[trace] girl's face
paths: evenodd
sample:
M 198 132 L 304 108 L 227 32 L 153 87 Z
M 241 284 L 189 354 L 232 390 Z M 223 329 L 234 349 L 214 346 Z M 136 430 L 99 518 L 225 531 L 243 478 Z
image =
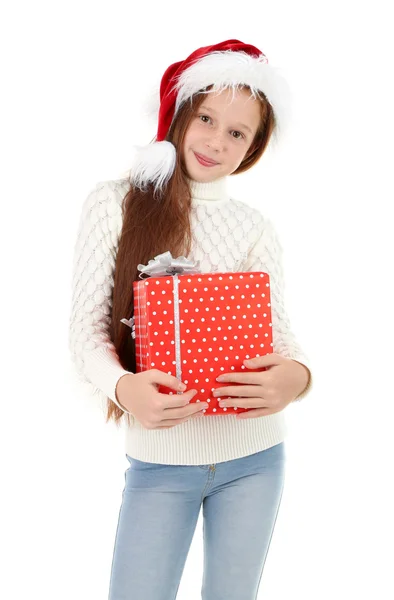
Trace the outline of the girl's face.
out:
M 258 100 L 253 98 L 249 90 L 243 89 L 235 90 L 233 99 L 233 91 L 227 88 L 219 92 L 212 92 L 206 95 L 196 113 L 192 118 L 185 135 L 183 146 L 183 154 L 185 166 L 190 179 L 199 182 L 210 182 L 230 174 L 236 170 L 244 158 L 251 145 L 260 123 L 260 104 Z M 204 157 L 215 163 L 203 163 Z

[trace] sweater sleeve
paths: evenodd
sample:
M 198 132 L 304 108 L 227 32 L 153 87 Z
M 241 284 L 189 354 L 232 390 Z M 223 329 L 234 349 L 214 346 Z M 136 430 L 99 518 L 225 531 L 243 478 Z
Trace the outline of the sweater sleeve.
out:
M 89 194 L 83 203 L 74 251 L 72 281 L 72 292 L 71 311 L 69 321 L 69 347 L 71 358 L 78 380 L 89 387 L 90 391 L 105 400 L 109 398 L 125 412 L 129 413 L 118 401 L 115 394 L 116 384 L 121 377 L 130 372 L 123 368 L 109 334 L 109 327 L 111 320 L 112 295 L 117 248 L 122 222 L 121 204 L 123 187 L 114 182 L 99 182 Z
M 309 359 L 299 344 L 292 330 L 286 310 L 284 299 L 284 292 L 283 249 L 271 220 L 265 218 L 261 235 L 249 252 L 244 265 L 244 271 L 260 271 L 267 272 L 270 277 L 270 286 L 273 335 L 273 352 L 300 363 L 308 369 L 309 379 L 306 388 L 294 399 L 299 401 L 307 395 L 312 389 L 312 378 Z

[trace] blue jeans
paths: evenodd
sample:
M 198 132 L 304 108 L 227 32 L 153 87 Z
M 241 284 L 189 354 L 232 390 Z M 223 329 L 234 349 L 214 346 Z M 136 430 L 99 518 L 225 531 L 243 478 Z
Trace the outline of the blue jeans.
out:
M 110 581 L 109 600 L 175 600 L 202 504 L 203 508 L 204 571 L 201 595 L 202 600 L 256 600 L 263 569 L 274 529 L 283 491 L 285 459 L 284 441 L 265 450 L 240 458 L 211 465 L 171 465 L 143 462 L 125 455 L 130 464 L 125 473 L 125 483 L 116 534 Z

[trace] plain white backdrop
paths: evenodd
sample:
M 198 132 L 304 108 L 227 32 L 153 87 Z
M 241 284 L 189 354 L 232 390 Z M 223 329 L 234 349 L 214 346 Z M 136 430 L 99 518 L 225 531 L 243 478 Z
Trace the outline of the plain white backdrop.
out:
M 267 153 L 250 172 L 230 179 L 232 195 L 258 208 L 274 220 L 283 246 L 287 309 L 294 331 L 313 364 L 314 390 L 306 399 L 286 409 L 288 427 L 286 481 L 281 507 L 257 598 L 319 600 L 358 598 L 392 599 L 393 481 L 393 244 L 393 44 L 388 2 L 309 1 L 177 3 L 97 2 L 38 2 L 16 2 L 1 9 L 0 39 L 2 60 L 1 129 L 2 228 L 2 311 L 1 528 L 2 570 L 0 596 L 8 600 L 36 597 L 42 600 L 106 600 L 115 534 L 126 467 L 123 430 L 109 424 L 76 385 L 67 349 L 73 249 L 83 200 L 98 181 L 116 177 L 127 168 L 132 144 L 148 144 L 156 132 L 155 123 L 141 117 L 146 96 L 171 63 L 184 59 L 196 48 L 233 38 L 256 45 L 285 73 L 292 88 L 294 114 L 291 128 L 281 146 Z M 202 517 L 201 513 L 176 600 L 199 600 L 202 577 Z

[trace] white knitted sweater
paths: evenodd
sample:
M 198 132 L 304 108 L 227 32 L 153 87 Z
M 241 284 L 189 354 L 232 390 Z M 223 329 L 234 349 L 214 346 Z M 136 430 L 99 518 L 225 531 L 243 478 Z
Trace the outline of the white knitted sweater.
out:
M 122 226 L 121 203 L 129 188 L 129 180 L 123 179 L 99 182 L 84 201 L 74 252 L 71 309 L 69 331 L 69 347 L 77 378 L 100 401 L 103 411 L 108 398 L 122 408 L 116 399 L 115 390 L 119 378 L 128 372 L 121 365 L 108 332 L 111 316 L 113 279 L 118 243 Z M 240 201 L 229 198 L 226 177 L 210 183 L 190 182 L 192 194 L 192 222 L 194 242 L 188 259 L 200 262 L 200 269 L 204 274 L 213 270 L 232 272 L 249 271 L 263 271 L 269 273 L 273 335 L 273 352 L 298 361 L 310 369 L 309 361 L 292 332 L 284 304 L 284 292 L 282 248 L 272 222 L 257 210 Z M 134 416 L 130 427 L 127 423 L 125 430 L 125 450 L 128 455 L 142 461 L 178 465 L 196 465 L 213 464 L 238 458 L 266 449 L 283 441 L 286 435 L 285 410 L 271 415 L 255 418 L 237 420 L 234 415 L 206 415 L 199 419 L 193 419 L 167 429 L 145 429 Z M 312 387 L 312 375 L 309 384 L 297 401 L 309 394 Z

